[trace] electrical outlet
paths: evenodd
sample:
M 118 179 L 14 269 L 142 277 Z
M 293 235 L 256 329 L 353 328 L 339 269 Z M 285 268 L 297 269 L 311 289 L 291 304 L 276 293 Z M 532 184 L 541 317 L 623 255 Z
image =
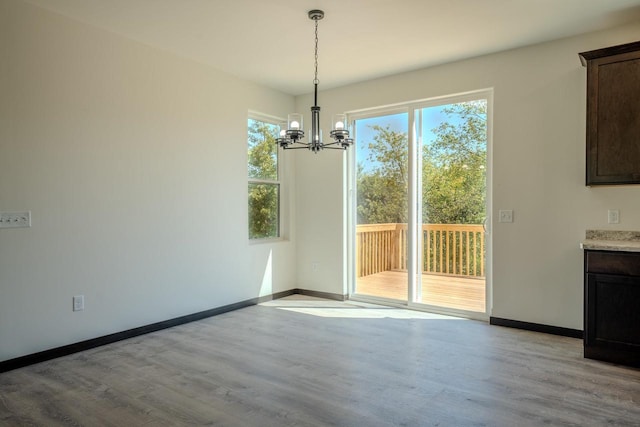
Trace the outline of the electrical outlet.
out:
M 619 210 L 608 210 L 608 223 L 611 224 L 618 224 L 619 222 Z
M 26 228 L 31 227 L 31 211 L 25 211 L 23 212 L 0 212 L 0 228 Z
M 83 295 L 73 296 L 73 311 L 83 311 L 84 309 L 84 297 Z
M 498 222 L 503 223 L 512 223 L 513 221 L 513 211 L 511 210 L 499 210 L 499 217 Z
M 321 265 L 317 262 L 313 262 L 312 265 L 312 270 L 313 272 L 317 272 L 319 269 L 319 265 Z

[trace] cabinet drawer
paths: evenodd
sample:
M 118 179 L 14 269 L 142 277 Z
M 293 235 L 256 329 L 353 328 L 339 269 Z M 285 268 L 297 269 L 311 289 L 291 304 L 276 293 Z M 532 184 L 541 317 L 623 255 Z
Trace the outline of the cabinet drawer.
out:
M 587 273 L 595 273 L 610 274 L 630 276 L 640 276 L 640 253 L 628 252 L 600 251 L 586 251 L 585 267 Z

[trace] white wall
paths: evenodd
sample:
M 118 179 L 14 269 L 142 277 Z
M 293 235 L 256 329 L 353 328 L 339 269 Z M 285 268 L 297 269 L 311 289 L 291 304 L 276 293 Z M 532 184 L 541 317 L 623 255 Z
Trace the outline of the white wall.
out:
M 493 189 L 493 305 L 492 316 L 582 330 L 582 252 L 578 246 L 587 228 L 640 230 L 640 186 L 586 188 L 584 184 L 585 164 L 586 69 L 581 66 L 577 52 L 640 40 L 640 24 L 629 26 L 496 54 L 353 85 L 318 94 L 323 120 L 328 120 L 336 112 L 349 111 L 494 87 Z M 342 273 L 343 209 L 344 199 L 341 156 L 329 151 L 315 156 L 302 152 L 296 163 L 298 236 L 298 280 L 300 287 L 336 293 L 346 292 L 347 287 Z M 513 209 L 515 222 L 511 224 L 497 223 L 496 214 L 499 209 Z M 615 226 L 606 224 L 607 208 L 621 209 L 621 223 Z M 297 110 L 306 111 L 313 101 L 309 95 L 296 98 Z M 311 262 L 320 262 L 319 272 L 311 272 Z
M 290 240 L 273 244 L 249 245 L 247 234 L 246 120 L 248 109 L 283 116 L 294 109 L 293 97 L 242 81 L 208 67 L 83 24 L 15 0 L 1 0 L 0 5 L 0 211 L 31 210 L 33 226 L 28 229 L 0 229 L 0 361 L 11 358 L 296 287 L 295 283 L 293 229 L 289 233 Z M 85 295 L 86 311 L 72 313 L 72 295 Z

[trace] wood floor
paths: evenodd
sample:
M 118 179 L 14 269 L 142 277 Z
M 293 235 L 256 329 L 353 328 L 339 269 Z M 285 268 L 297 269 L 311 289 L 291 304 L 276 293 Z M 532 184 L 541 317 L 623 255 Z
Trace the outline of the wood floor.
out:
M 454 309 L 485 313 L 485 278 L 462 277 L 447 275 L 422 274 L 422 292 L 421 303 Z M 386 271 L 358 278 L 356 286 L 357 293 L 361 294 L 406 301 L 408 276 L 406 271 Z
M 581 340 L 492 326 L 481 322 L 391 308 L 294 296 L 131 339 L 25 368 L 0 374 L 0 426 L 205 426 L 512 426 L 640 426 L 640 371 L 582 358 Z

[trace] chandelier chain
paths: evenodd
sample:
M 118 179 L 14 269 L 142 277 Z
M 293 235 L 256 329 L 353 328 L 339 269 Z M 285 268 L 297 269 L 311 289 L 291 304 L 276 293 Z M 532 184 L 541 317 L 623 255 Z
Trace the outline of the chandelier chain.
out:
M 317 75 L 318 77 L 318 21 L 316 18 L 315 23 L 315 70 L 314 79 L 313 83 L 317 85 L 319 82 Z

